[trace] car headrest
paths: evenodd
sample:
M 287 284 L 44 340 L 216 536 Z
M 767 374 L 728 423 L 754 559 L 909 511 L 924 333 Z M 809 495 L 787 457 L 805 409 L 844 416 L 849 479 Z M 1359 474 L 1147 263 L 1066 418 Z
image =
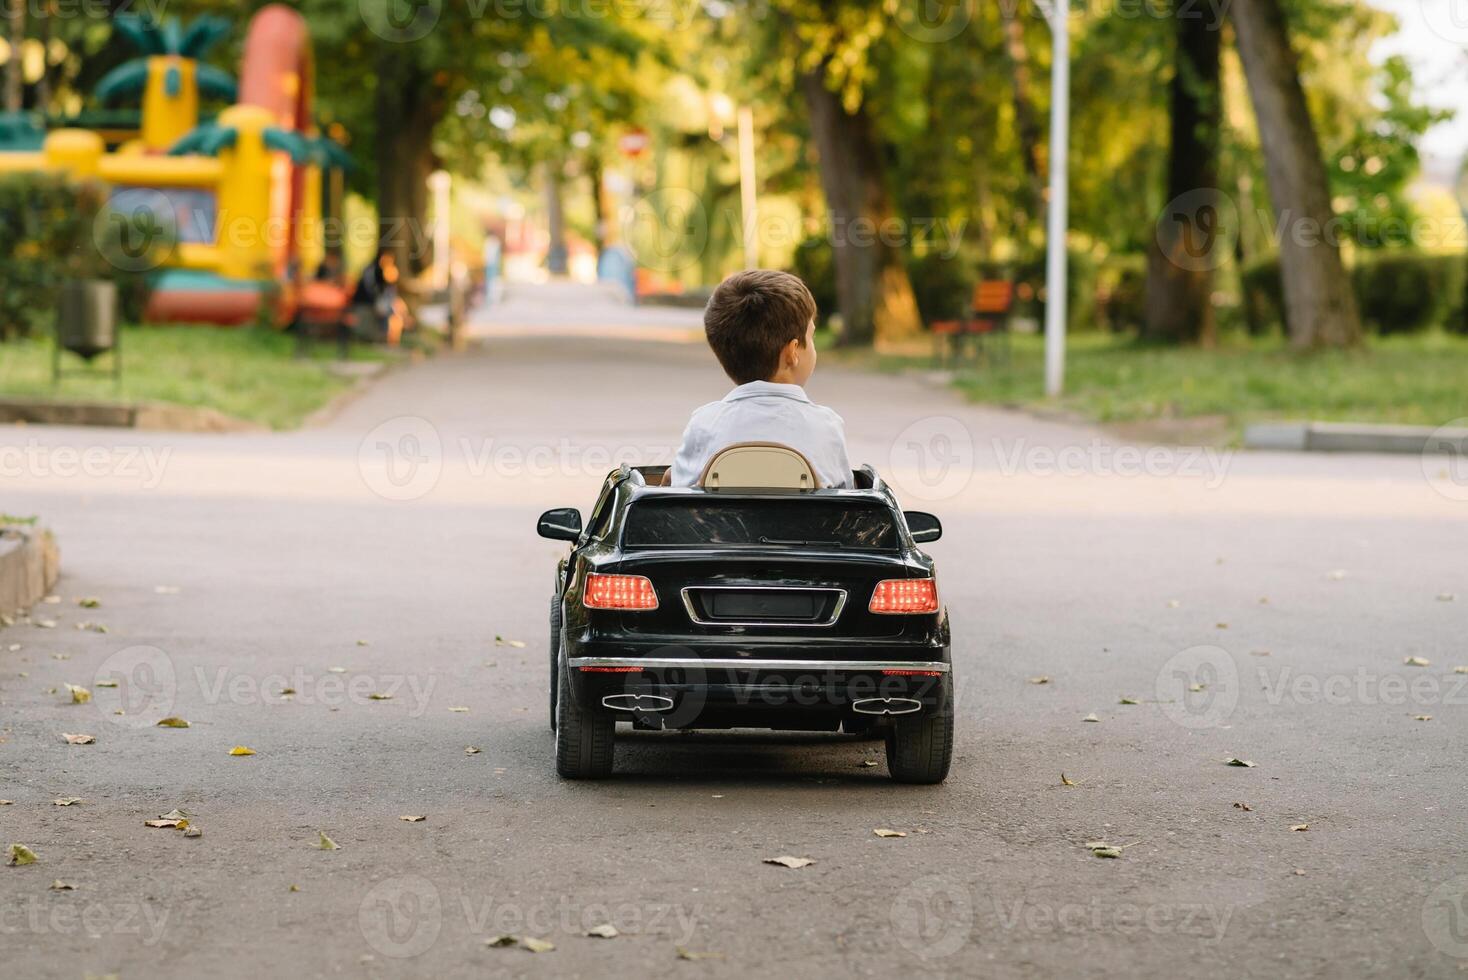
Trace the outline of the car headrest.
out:
M 776 443 L 748 442 L 728 446 L 712 457 L 700 476 L 698 485 L 707 489 L 784 489 L 805 490 L 816 489 L 820 485 L 809 461 L 798 450 Z

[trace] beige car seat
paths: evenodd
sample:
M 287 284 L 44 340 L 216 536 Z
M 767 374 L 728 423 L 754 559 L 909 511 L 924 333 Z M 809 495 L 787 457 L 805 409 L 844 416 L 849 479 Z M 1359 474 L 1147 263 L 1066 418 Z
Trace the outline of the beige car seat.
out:
M 730 445 L 712 457 L 700 476 L 698 485 L 707 489 L 786 489 L 805 490 L 816 489 L 820 486 L 810 462 L 798 450 L 776 443 L 749 442 Z

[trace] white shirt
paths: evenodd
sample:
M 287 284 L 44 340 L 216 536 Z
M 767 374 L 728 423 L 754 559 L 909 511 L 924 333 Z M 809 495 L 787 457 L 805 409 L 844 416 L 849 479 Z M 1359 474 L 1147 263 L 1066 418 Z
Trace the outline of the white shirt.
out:
M 813 403 L 800 385 L 755 381 L 736 387 L 721 400 L 704 405 L 692 414 L 673 464 L 671 482 L 675 486 L 695 486 L 711 457 L 734 444 L 749 442 L 773 442 L 801 452 L 811 464 L 822 488 L 843 488 L 852 486 L 852 472 L 847 453 L 843 419 L 833 410 Z

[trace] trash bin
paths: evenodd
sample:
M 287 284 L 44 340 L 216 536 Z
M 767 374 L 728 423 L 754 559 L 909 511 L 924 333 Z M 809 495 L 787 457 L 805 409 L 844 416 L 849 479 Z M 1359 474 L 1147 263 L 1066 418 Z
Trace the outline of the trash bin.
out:
M 113 375 L 120 379 L 119 337 L 117 321 L 117 291 L 115 282 L 103 280 L 72 280 L 61 284 L 56 315 L 56 333 L 53 363 L 53 380 L 59 381 L 61 374 L 61 356 L 63 351 L 74 353 L 89 363 L 104 352 L 113 354 Z

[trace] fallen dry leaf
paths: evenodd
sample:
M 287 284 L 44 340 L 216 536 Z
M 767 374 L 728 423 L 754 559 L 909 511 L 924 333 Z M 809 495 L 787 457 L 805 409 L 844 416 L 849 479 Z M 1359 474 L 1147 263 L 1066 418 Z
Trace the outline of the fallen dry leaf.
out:
M 496 948 L 501 948 L 514 946 L 518 944 L 519 940 L 517 936 L 507 934 L 494 936 L 489 938 L 484 941 L 487 947 Z
M 197 826 L 189 825 L 184 831 L 183 836 L 189 838 L 198 838 L 203 836 L 203 831 Z
M 119 686 L 117 681 L 113 680 L 107 681 L 99 681 L 95 682 L 95 686 L 100 688 L 113 689 Z
M 183 820 L 188 818 L 190 814 L 178 808 L 176 808 L 161 816 L 162 819 L 175 820 Z
M 180 717 L 175 716 L 171 716 L 161 719 L 156 723 L 156 727 L 175 728 L 182 729 L 191 727 L 188 721 Z
M 593 927 L 586 932 L 586 936 L 607 939 L 615 938 L 619 935 L 619 931 L 611 924 L 602 924 Z
M 448 710 L 455 713 L 467 713 L 470 709 L 466 706 L 451 706 Z
M 67 797 L 53 799 L 53 805 L 66 807 L 73 805 L 78 802 L 83 798 Z
M 886 828 L 877 828 L 872 832 L 880 838 L 903 838 L 907 836 L 906 832 L 899 831 Z
M 723 959 L 725 954 L 715 952 L 693 951 L 681 946 L 676 946 L 675 951 L 676 957 L 682 960 L 693 961 Z
M 1081 719 L 1082 722 L 1095 723 L 1099 723 L 1100 719 L 1095 713 L 1091 713 Z
M 94 597 L 84 597 L 76 599 L 76 604 L 80 607 L 89 609 L 101 607 L 101 599 Z
M 1236 802 L 1232 804 L 1234 808 L 1247 812 L 1252 812 L 1253 808 L 1251 805 L 1241 802 Z
M 413 823 L 426 821 L 426 815 L 400 815 L 400 820 Z
M 1122 857 L 1122 852 L 1120 848 L 1108 846 L 1101 846 L 1091 848 L 1092 855 L 1097 858 L 1116 859 Z
M 1123 696 L 1119 700 L 1119 705 L 1137 705 L 1140 703 L 1137 699 Z
M 763 863 L 782 866 L 787 868 L 796 869 L 802 868 L 815 863 L 813 859 L 789 856 L 779 856 L 772 858 L 767 858 L 763 859 Z
M 556 947 L 554 943 L 548 940 L 528 936 L 522 938 L 521 943 L 523 948 L 532 953 L 540 953 L 554 951 Z
M 2 799 L 0 799 L 0 806 L 4 806 L 13 805 L 13 801 Z
M 1436 597 L 1436 601 L 1449 602 L 1454 601 L 1456 598 L 1455 594 L 1451 593 L 1439 593 Z
M 335 674 L 342 674 L 347 672 L 347 668 L 339 666 L 328 667 L 328 671 Z
M 1029 683 L 1036 685 L 1043 685 L 1051 683 L 1051 677 L 1044 675 L 1040 675 L 1029 678 Z
M 1413 656 L 1409 656 L 1404 659 L 1404 665 L 1418 667 L 1425 667 L 1430 666 L 1431 662 L 1424 658 Z
M 185 829 L 189 826 L 187 819 L 165 818 L 143 821 L 146 827 L 157 829 Z
M 1303 824 L 1291 825 L 1289 829 L 1295 832 L 1304 832 L 1309 830 L 1309 823 L 1301 823 Z
M 1077 785 L 1062 772 L 1060 775 L 1060 781 L 1062 786 L 1073 786 Z
M 1414 720 L 1421 722 L 1431 721 L 1434 716 L 1425 714 L 1423 715 L 1418 715 L 1414 716 Z
M 1242 767 L 1255 767 L 1255 762 L 1244 760 L 1237 758 L 1231 757 L 1223 761 L 1227 766 Z
M 340 849 L 340 846 L 330 838 L 323 831 L 318 831 L 319 837 L 317 848 L 324 850 L 333 850 Z
M 375 692 L 368 695 L 368 699 L 374 701 L 383 701 L 392 699 L 393 695 L 385 693 Z
M 230 756 L 252 756 L 257 753 L 252 749 L 242 745 L 237 745 L 228 752 Z
M 878 767 L 878 761 L 869 759 L 867 760 L 862 760 L 859 764 L 860 767 L 867 768 Z
M 466 755 L 475 755 L 482 753 L 480 748 L 473 746 L 468 746 L 464 749 Z
M 1338 581 L 1347 578 L 1347 571 L 1340 569 L 1329 571 L 1327 578 Z
M 90 690 L 80 686 L 69 684 L 65 684 L 66 689 L 70 695 L 72 703 L 78 704 L 82 704 L 90 702 L 92 697 Z
M 57 879 L 49 886 L 50 890 L 61 891 L 66 891 L 75 890 L 76 885 Z
M 22 866 L 36 863 L 38 859 L 36 854 L 24 844 L 12 843 L 8 849 L 8 862 L 10 866 Z
M 363 639 L 356 640 L 356 645 L 360 647 L 365 647 L 370 645 L 370 641 Z
M 88 734 L 82 734 L 62 733 L 62 736 L 68 744 L 79 745 L 86 745 L 95 743 L 95 737 Z

